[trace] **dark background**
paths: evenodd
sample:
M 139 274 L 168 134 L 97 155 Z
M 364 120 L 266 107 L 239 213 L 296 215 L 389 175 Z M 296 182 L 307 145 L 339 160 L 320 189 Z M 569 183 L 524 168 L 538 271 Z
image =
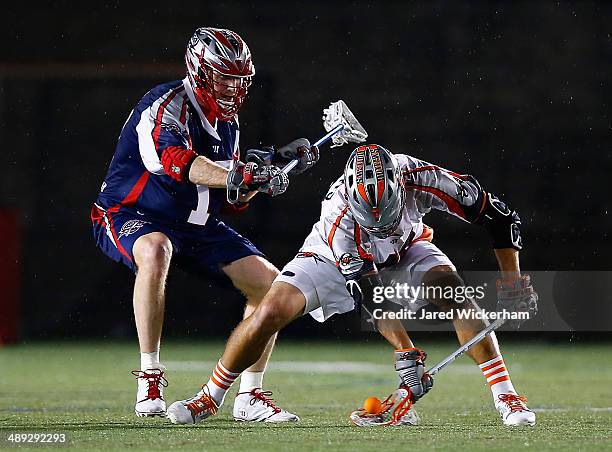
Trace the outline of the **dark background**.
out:
M 262 143 L 280 145 L 302 135 L 314 140 L 322 134 L 321 113 L 331 100 L 344 99 L 370 133 L 370 141 L 476 177 L 485 188 L 505 198 L 522 216 L 525 249 L 521 254 L 524 270 L 609 270 L 611 132 L 610 110 L 612 62 L 612 5 L 595 3 L 535 2 L 364 2 L 153 2 L 66 2 L 13 4 L 3 12 L 0 53 L 0 105 L 1 149 L 0 207 L 18 209 L 22 226 L 22 338 L 99 336 L 135 337 L 131 306 L 132 277 L 129 270 L 107 259 L 94 245 L 88 212 L 105 174 L 118 134 L 130 111 L 143 94 L 159 83 L 184 77 L 183 52 L 190 35 L 199 25 L 235 29 L 250 46 L 258 74 L 240 116 L 242 149 Z M 279 268 L 294 255 L 319 214 L 319 201 L 342 170 L 351 147 L 323 148 L 320 164 L 309 174 L 293 178 L 289 192 L 273 200 L 260 197 L 244 215 L 226 220 L 256 243 Z M 240 318 L 241 297 L 230 288 L 199 280 L 174 270 L 168 285 L 166 336 L 225 336 Z M 463 269 L 493 269 L 496 265 L 484 231 L 434 212 L 425 220 L 436 229 L 436 243 Z M 344 335 L 355 322 L 350 314 L 320 326 L 308 317 L 293 324 L 286 335 Z

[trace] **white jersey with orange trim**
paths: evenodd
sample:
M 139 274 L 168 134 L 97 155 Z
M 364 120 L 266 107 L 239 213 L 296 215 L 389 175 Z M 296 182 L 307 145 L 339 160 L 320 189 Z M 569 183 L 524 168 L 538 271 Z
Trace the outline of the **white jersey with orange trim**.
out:
M 397 263 L 408 246 L 418 240 L 432 241 L 433 230 L 424 224 L 422 220 L 423 216 L 433 209 L 444 211 L 471 223 L 477 220 L 483 208 L 486 195 L 473 177 L 465 175 L 461 175 L 404 154 L 395 154 L 403 174 L 406 188 L 406 200 L 401 221 L 397 229 L 390 237 L 383 239 L 368 235 L 354 220 L 347 203 L 347 194 L 342 176 L 332 184 L 322 203 L 320 218 L 305 241 L 300 251 L 318 254 L 336 263 L 345 278 L 354 275 L 363 269 L 372 267 L 363 264 L 373 262 L 378 268 Z

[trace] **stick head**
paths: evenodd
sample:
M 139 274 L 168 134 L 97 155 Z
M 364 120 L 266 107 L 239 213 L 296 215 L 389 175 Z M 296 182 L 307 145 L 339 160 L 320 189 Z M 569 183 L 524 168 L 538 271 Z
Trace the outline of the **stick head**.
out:
M 331 103 L 329 107 L 324 110 L 323 122 L 325 130 L 328 132 L 340 124 L 344 126 L 343 130 L 332 137 L 332 148 L 346 144 L 350 142 L 357 143 L 364 142 L 368 135 L 366 131 L 357 120 L 346 104 L 342 99 Z

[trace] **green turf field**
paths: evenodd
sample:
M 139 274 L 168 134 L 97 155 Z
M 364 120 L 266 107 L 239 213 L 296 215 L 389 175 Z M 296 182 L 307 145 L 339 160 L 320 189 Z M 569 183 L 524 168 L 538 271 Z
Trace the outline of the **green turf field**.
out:
M 416 406 L 422 420 L 419 427 L 383 427 L 366 429 L 352 426 L 346 415 L 370 395 L 384 396 L 394 388 L 395 380 L 390 349 L 382 343 L 281 343 L 272 358 L 279 364 L 266 375 L 266 386 L 275 391 L 275 398 L 282 406 L 299 414 L 303 421 L 293 425 L 241 424 L 231 420 L 231 394 L 217 416 L 198 426 L 172 426 L 163 418 L 143 419 L 135 417 L 132 411 L 136 384 L 129 372 L 138 364 L 134 344 L 112 343 L 44 343 L 0 348 L 0 435 L 5 439 L 10 432 L 64 432 L 69 436 L 70 446 L 91 449 L 155 449 L 186 448 L 202 450 L 393 450 L 422 449 L 517 450 L 525 448 L 541 450 L 612 450 L 612 352 L 609 344 L 591 345 L 529 343 L 504 346 L 506 361 L 518 390 L 528 396 L 530 406 L 538 411 L 538 425 L 534 428 L 510 429 L 502 426 L 492 406 L 490 394 L 478 369 L 465 356 L 438 375 L 434 389 Z M 169 403 L 195 392 L 220 352 L 222 344 L 169 343 L 163 347 L 163 359 L 170 364 L 166 399 Z M 430 366 L 455 348 L 455 342 L 419 343 L 428 350 Z M 363 363 L 373 364 L 370 370 L 359 370 Z M 0 449 L 10 446 L 3 438 Z

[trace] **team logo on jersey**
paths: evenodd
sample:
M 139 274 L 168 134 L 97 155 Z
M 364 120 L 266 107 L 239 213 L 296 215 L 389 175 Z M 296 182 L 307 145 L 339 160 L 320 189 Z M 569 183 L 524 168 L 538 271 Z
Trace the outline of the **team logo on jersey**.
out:
M 352 263 L 360 261 L 360 259 L 356 257 L 349 253 L 345 253 L 340 256 L 340 257 L 338 261 L 338 264 L 341 269 L 348 269 L 351 265 Z
M 142 220 L 129 220 L 122 226 L 119 232 L 118 237 L 119 238 L 133 234 L 143 227 L 146 224 L 150 224 L 150 222 Z
M 183 135 L 181 128 L 176 124 L 172 123 L 161 123 L 160 126 L 163 129 L 173 134 L 181 136 Z
M 315 253 L 309 252 L 299 252 L 296 256 L 296 258 L 313 258 L 317 264 L 319 262 L 324 262 L 322 258 Z

